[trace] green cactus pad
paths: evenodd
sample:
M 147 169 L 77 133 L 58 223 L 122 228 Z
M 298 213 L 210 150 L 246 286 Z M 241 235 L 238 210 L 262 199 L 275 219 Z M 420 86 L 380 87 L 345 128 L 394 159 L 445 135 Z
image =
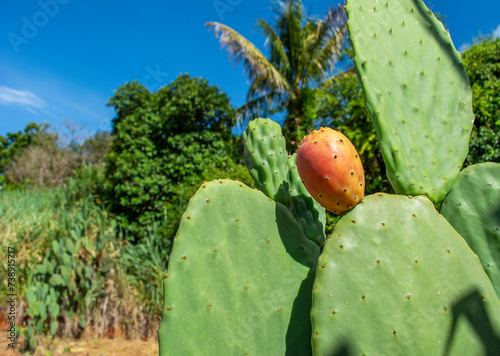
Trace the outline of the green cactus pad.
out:
M 500 347 L 500 304 L 494 290 L 477 257 L 470 249 L 464 240 L 435 209 L 431 201 L 425 197 L 411 197 L 383 194 L 369 195 L 351 211 L 342 217 L 336 226 L 332 237 L 325 242 L 323 252 L 319 259 L 314 283 L 312 312 L 313 330 L 312 342 L 314 355 L 336 355 L 341 351 L 351 355 L 496 355 Z
M 349 0 L 346 5 L 350 38 L 355 54 L 355 63 L 364 91 L 366 108 L 376 128 L 378 139 L 387 169 L 387 176 L 397 194 L 412 195 L 426 195 L 435 203 L 442 201 L 454 183 L 468 152 L 468 145 L 474 117 L 472 111 L 472 94 L 469 81 L 459 54 L 454 47 L 449 34 L 421 0 Z
M 500 163 L 484 163 L 470 166 L 460 173 L 456 182 L 441 206 L 441 213 L 467 242 L 473 251 L 475 251 L 482 263 L 484 269 L 492 282 L 498 296 L 500 296 Z
M 311 197 L 301 180 L 296 165 L 296 154 L 294 154 L 288 158 L 288 171 L 289 193 L 289 202 L 288 206 L 290 211 L 300 226 L 305 236 L 314 241 L 319 245 L 323 245 L 325 238 L 324 230 L 326 223 L 326 216 L 325 209 L 315 200 Z
M 257 190 L 251 189 L 239 182 L 228 180 L 218 180 L 204 184 L 191 199 L 182 219 L 169 262 L 169 272 L 164 284 L 164 310 L 159 335 L 161 355 L 258 355 L 311 354 L 310 338 L 311 332 L 310 314 L 313 273 L 319 253 L 318 246 L 302 234 L 297 223 L 283 205 L 270 199 Z
M 259 118 L 250 122 L 243 134 L 244 144 L 244 161 L 255 183 L 256 187 L 273 200 L 286 204 L 288 198 L 287 167 L 288 154 L 286 150 L 286 142 L 282 134 L 280 125 L 272 120 Z

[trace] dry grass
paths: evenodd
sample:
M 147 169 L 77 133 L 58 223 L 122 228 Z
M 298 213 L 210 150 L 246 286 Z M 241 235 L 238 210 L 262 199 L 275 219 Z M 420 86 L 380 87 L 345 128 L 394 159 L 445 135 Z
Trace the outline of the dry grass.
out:
M 63 339 L 57 338 L 52 340 L 45 337 L 35 351 L 34 355 L 41 356 L 48 356 L 46 355 L 57 356 L 75 355 L 82 356 L 143 356 L 158 355 L 158 343 L 157 338 L 152 338 L 146 341 L 138 339 L 128 340 L 122 337 L 112 338 L 114 339 L 102 338 L 84 338 L 76 340 L 74 339 Z M 19 351 L 8 348 L 6 342 L 4 341 L 3 345 L 0 345 L 0 354 L 3 356 L 16 356 L 21 355 Z M 6 333 L 3 329 L 0 333 L 0 340 L 7 340 L 6 339 Z

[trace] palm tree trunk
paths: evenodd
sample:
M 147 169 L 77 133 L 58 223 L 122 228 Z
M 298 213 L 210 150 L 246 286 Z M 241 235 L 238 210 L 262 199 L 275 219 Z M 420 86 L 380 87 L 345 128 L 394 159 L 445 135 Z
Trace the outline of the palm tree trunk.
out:
M 294 120 L 296 124 L 296 146 L 300 145 L 299 144 L 300 132 L 300 124 L 301 118 L 298 116 L 297 115 L 294 119 Z

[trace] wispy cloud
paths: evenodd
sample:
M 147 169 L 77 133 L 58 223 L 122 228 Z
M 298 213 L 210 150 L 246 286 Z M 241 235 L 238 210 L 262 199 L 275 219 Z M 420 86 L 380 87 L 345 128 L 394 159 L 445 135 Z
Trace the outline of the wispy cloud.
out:
M 0 103 L 8 105 L 15 104 L 24 106 L 27 110 L 31 111 L 34 108 L 40 109 L 45 106 L 45 102 L 35 94 L 27 90 L 19 90 L 15 89 L 5 86 L 0 85 Z
M 493 37 L 495 37 L 500 38 L 500 23 L 495 30 L 493 32 Z
M 470 48 L 470 44 L 464 43 L 458 48 L 459 53 L 460 52 L 461 53 L 465 51 Z

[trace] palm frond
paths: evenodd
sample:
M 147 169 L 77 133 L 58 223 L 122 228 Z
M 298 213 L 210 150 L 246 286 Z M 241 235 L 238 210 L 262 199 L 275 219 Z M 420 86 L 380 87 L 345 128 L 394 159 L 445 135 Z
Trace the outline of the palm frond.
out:
M 339 4 L 337 8 L 329 8 L 326 14 L 319 24 L 318 29 L 318 38 L 330 38 L 332 33 L 338 32 L 340 27 L 346 23 L 347 19 L 344 7 Z
M 248 121 L 257 117 L 265 117 L 273 114 L 282 110 L 282 108 L 287 102 L 287 97 L 281 93 L 276 92 L 272 92 L 249 100 L 248 99 L 246 104 L 237 109 L 237 116 L 239 124 L 245 123 Z
M 264 79 L 268 87 L 273 88 L 277 91 L 281 92 L 289 89 L 288 83 L 278 70 L 274 66 L 262 53 L 258 48 L 243 36 L 228 26 L 217 22 L 210 22 L 205 25 L 214 29 L 215 36 L 219 39 L 221 46 L 226 48 L 230 60 L 236 63 L 243 62 L 244 67 L 247 72 L 250 79 L 253 80 L 258 77 Z
M 258 22 L 258 26 L 263 34 L 266 36 L 266 40 L 265 45 L 269 45 L 270 49 L 270 60 L 273 65 L 280 71 L 285 78 L 290 76 L 290 63 L 283 43 L 278 35 L 269 23 L 259 18 Z
M 318 84 L 327 79 L 331 74 L 335 67 L 340 55 L 344 48 L 346 43 L 347 25 L 347 20 L 345 15 L 345 11 L 341 5 L 336 8 L 329 8 L 329 9 L 324 19 L 317 21 L 317 27 L 313 37 L 311 34 L 310 57 L 308 60 L 308 73 Z
M 283 44 L 287 54 L 291 70 L 291 77 L 287 79 L 297 88 L 300 81 L 299 73 L 302 73 L 303 64 L 301 60 L 304 51 L 302 33 L 303 28 L 302 27 L 305 20 L 305 12 L 301 1 L 288 0 L 290 1 L 277 1 L 274 9 L 277 14 L 275 25 L 276 31 Z
M 331 76 L 327 79 L 321 82 L 317 87 L 317 89 L 322 90 L 327 89 L 330 84 L 335 81 L 341 79 L 339 78 L 345 77 L 351 75 L 355 75 L 357 71 L 353 68 L 350 69 Z

